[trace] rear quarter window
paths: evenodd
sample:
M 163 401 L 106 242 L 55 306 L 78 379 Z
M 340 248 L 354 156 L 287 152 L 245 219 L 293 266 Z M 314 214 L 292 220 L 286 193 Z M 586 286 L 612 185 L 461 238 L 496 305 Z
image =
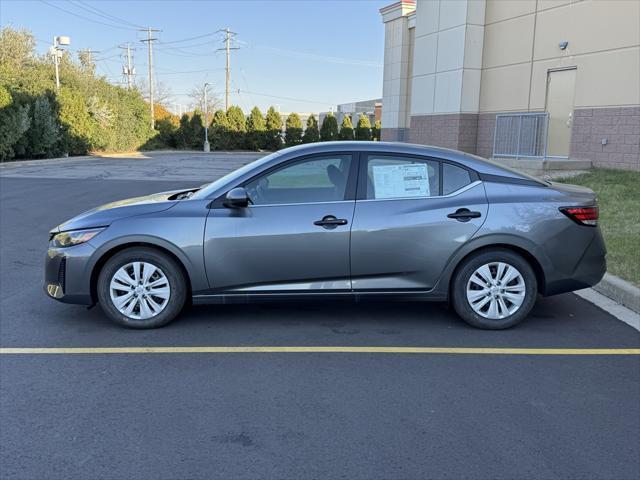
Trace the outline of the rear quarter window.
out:
M 466 169 L 447 163 L 443 163 L 443 168 L 442 173 L 443 179 L 443 195 L 448 195 L 464 187 L 472 182 L 470 173 Z

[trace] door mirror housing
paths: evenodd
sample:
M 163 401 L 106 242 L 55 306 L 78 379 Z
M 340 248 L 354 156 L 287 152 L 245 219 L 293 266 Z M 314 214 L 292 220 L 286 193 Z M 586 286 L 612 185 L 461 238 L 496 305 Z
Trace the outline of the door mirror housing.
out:
M 231 189 L 226 195 L 223 204 L 224 206 L 230 208 L 244 208 L 249 205 L 250 201 L 248 194 L 245 188 L 241 187 Z

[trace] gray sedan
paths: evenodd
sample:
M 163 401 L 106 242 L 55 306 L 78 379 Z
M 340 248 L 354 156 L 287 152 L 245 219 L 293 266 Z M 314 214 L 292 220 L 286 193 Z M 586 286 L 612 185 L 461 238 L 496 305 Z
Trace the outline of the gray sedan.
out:
M 601 279 L 606 269 L 604 243 L 597 224 L 598 210 L 594 193 L 586 188 L 540 181 L 481 158 L 448 149 L 382 142 L 329 142 L 295 147 L 273 153 L 203 187 L 157 194 L 110 203 L 79 215 L 52 230 L 45 269 L 45 292 L 61 302 L 91 305 L 99 303 L 108 317 L 125 327 L 148 328 L 163 326 L 175 318 L 187 303 L 219 303 L 323 297 L 360 299 L 385 297 L 401 300 L 449 301 L 460 317 L 473 326 L 489 329 L 509 328 L 526 318 L 538 295 L 552 295 L 592 286 Z

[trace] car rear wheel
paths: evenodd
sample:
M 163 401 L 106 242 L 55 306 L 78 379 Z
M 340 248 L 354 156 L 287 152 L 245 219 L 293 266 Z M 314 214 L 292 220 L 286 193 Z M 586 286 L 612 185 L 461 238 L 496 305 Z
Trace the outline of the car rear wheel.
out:
M 171 257 L 159 251 L 150 248 L 137 247 L 124 250 L 116 254 L 106 262 L 99 275 L 97 287 L 98 298 L 103 310 L 111 320 L 123 326 L 140 329 L 161 327 L 173 320 L 181 311 L 185 303 L 187 291 L 185 278 L 181 268 Z
M 504 329 L 514 326 L 526 317 L 535 303 L 537 292 L 537 284 L 535 274 L 527 261 L 519 255 L 506 249 L 493 249 L 483 251 L 466 259 L 456 272 L 452 286 L 452 302 L 455 310 L 463 320 L 475 327 L 485 329 Z

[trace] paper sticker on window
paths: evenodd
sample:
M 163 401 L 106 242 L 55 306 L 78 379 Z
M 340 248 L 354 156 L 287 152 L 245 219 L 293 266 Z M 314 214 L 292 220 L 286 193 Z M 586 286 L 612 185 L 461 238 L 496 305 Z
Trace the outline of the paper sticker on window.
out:
M 424 197 L 430 196 L 427 164 L 423 163 L 417 163 L 415 164 L 391 165 L 377 165 L 373 166 L 373 180 L 376 199 L 389 198 Z

